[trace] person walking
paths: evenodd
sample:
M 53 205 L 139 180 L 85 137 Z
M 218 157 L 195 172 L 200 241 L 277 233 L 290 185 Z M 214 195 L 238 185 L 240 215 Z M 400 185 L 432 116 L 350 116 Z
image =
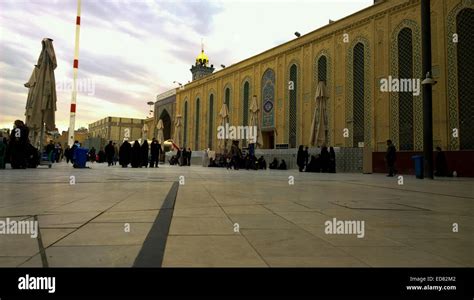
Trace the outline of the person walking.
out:
M 158 166 L 160 151 L 161 153 L 161 146 L 156 139 L 157 138 L 153 138 L 152 142 L 150 146 L 150 152 L 151 156 L 150 163 L 150 168 L 156 167 L 156 168 L 160 167 Z
M 114 158 L 115 154 L 115 149 L 112 141 L 109 141 L 109 144 L 105 147 L 105 151 L 107 162 L 109 167 L 113 165 Z
M 387 140 L 387 149 L 385 159 L 387 164 L 389 175 L 388 173 L 387 177 L 393 177 L 397 172 L 395 168 L 396 156 L 396 149 L 391 140 Z

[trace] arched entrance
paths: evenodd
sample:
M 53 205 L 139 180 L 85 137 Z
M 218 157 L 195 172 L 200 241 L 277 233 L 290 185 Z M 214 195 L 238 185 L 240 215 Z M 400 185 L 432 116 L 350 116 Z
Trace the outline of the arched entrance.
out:
M 167 140 L 171 138 L 171 126 L 172 126 L 171 122 L 171 118 L 169 114 L 165 108 L 160 115 L 159 119 L 160 118 L 162 120 L 164 128 L 163 131 L 164 139 Z

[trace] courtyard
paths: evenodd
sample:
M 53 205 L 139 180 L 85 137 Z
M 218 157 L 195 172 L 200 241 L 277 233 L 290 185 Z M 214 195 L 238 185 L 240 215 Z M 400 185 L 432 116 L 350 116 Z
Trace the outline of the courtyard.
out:
M 185 167 L 163 165 L 158 169 L 124 169 L 118 166 L 109 167 L 105 164 L 92 164 L 90 169 L 75 169 L 63 162 L 50 169 L 43 167 L 36 169 L 0 171 L 0 220 L 38 220 L 39 233 L 35 238 L 22 234 L 0 234 L 0 267 L 262 267 L 473 267 L 474 194 L 472 178 L 450 178 L 431 180 L 420 180 L 404 174 L 402 186 L 398 177 L 389 178 L 382 174 L 369 175 L 346 173 L 329 174 L 317 173 L 300 173 L 296 170 L 238 171 L 197 166 Z M 364 221 L 364 236 L 354 234 L 328 234 L 325 222 L 335 220 Z

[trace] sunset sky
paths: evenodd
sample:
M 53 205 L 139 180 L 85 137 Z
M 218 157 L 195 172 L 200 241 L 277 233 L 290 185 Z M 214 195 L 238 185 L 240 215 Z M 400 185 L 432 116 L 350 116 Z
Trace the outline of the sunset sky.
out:
M 327 24 L 329 19 L 337 20 L 373 4 L 373 0 L 355 0 L 351 1 L 331 0 L 258 1 L 244 0 L 222 1 L 136 1 L 82 0 L 82 8 L 79 65 L 79 82 L 83 85 L 77 96 L 77 111 L 76 128 L 81 127 L 107 116 L 145 118 L 148 110 L 146 102 L 155 100 L 156 95 L 174 87 L 173 81 L 187 83 L 191 78 L 190 68 L 201 48 L 201 39 L 204 39 L 205 50 L 214 66 L 230 65 L 295 38 L 294 31 L 305 34 Z M 58 90 L 56 124 L 59 130 L 67 130 L 69 122 L 69 108 L 71 97 L 72 67 L 75 31 L 76 0 L 25 0 L 15 1 L 0 0 L 0 128 L 11 128 L 14 119 L 23 119 L 28 90 L 24 86 L 30 76 L 41 50 L 41 40 L 46 37 L 53 39 L 58 66 L 55 72 Z

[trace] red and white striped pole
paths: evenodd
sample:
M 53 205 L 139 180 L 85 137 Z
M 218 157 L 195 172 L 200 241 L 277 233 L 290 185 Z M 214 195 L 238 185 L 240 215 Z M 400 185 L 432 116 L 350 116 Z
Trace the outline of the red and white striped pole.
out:
M 77 15 L 76 22 L 75 45 L 73 66 L 73 77 L 72 96 L 70 110 L 69 136 L 68 140 L 68 144 L 71 148 L 74 143 L 75 129 L 76 102 L 77 92 L 77 79 L 79 59 L 79 42 L 80 32 L 81 10 L 81 0 L 77 0 Z

